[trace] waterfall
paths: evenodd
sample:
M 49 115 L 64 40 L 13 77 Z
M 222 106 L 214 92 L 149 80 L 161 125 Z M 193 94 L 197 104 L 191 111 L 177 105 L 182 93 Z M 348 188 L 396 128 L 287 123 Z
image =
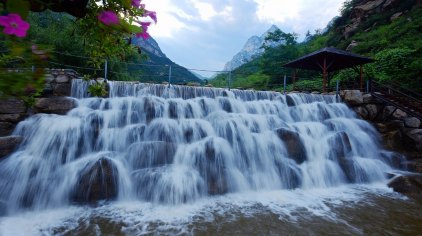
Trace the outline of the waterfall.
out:
M 263 92 L 169 85 L 162 85 L 122 82 L 109 82 L 110 98 L 87 98 L 87 81 L 73 80 L 72 95 L 78 99 L 78 105 L 66 115 L 37 114 L 20 123 L 13 133 L 24 137 L 24 141 L 16 151 L 0 163 L 0 208 L 6 215 L 28 209 L 43 209 L 82 203 L 94 203 L 100 200 L 136 200 L 164 204 L 182 204 L 215 195 L 262 190 L 327 188 L 354 183 L 368 183 L 385 180 L 385 173 L 393 168 L 391 157 L 381 148 L 379 135 L 370 124 L 357 118 L 353 111 L 330 95 L 293 94 L 283 95 L 277 92 Z

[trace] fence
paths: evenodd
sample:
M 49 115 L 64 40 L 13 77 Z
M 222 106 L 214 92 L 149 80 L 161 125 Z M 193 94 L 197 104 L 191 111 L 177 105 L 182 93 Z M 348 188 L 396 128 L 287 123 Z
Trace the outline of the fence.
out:
M 274 82 L 262 80 L 257 80 L 257 84 L 247 81 L 252 73 L 244 74 L 238 71 L 230 71 L 195 69 L 188 69 L 175 64 L 155 64 L 148 61 L 144 63 L 136 63 L 108 60 L 104 59 L 100 68 L 96 68 L 89 64 L 90 58 L 82 56 L 59 52 L 51 51 L 52 56 L 47 60 L 48 68 L 55 69 L 73 69 L 81 75 L 92 75 L 96 77 L 102 77 L 109 80 L 131 80 L 148 83 L 161 83 L 166 82 L 170 84 L 199 85 L 205 85 L 210 82 L 217 87 L 225 87 L 229 89 L 234 87 L 240 89 L 249 89 L 272 90 L 281 92 L 292 91 L 310 92 L 322 90 L 322 78 L 308 78 L 294 77 L 279 74 L 270 76 L 278 79 Z M 330 92 L 343 89 L 359 89 L 359 83 L 355 81 L 340 82 L 339 83 L 331 82 L 326 90 Z M 220 79 L 214 80 L 200 80 L 197 74 L 202 72 L 213 73 Z M 233 78 L 243 78 L 246 83 L 240 84 L 233 84 Z

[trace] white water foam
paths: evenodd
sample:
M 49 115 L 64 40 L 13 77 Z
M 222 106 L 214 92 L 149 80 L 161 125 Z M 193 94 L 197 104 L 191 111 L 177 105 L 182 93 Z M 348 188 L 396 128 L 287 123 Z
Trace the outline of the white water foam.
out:
M 333 208 L 353 205 L 363 201 L 370 204 L 369 195 L 387 196 L 389 198 L 403 198 L 403 196 L 396 194 L 389 188 L 385 187 L 385 182 L 368 185 L 349 185 L 332 188 L 325 188 L 306 190 L 283 190 L 262 192 L 247 192 L 240 194 L 231 194 L 203 199 L 191 204 L 171 205 L 159 205 L 151 203 L 135 201 L 115 202 L 94 208 L 88 207 L 74 207 L 34 212 L 28 212 L 13 216 L 0 218 L 0 235 L 30 236 L 64 234 L 80 227 L 81 222 L 89 225 L 93 218 L 100 217 L 109 221 L 121 224 L 121 233 L 128 235 L 162 234 L 192 234 L 195 223 L 213 222 L 217 217 L 224 217 L 225 221 L 233 221 L 240 217 L 253 217 L 257 214 L 268 212 L 278 215 L 280 220 L 287 221 L 294 223 L 300 222 L 303 218 L 322 217 L 332 222 L 341 223 L 352 232 L 361 234 L 360 230 L 349 224 L 334 213 Z M 98 226 L 98 235 L 103 235 Z

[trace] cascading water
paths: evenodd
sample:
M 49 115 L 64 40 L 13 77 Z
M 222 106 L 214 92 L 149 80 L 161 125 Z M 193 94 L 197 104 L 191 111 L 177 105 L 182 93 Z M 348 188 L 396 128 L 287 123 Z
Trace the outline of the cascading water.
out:
M 79 105 L 65 116 L 41 114 L 33 116 L 19 124 L 14 133 L 25 138 L 18 150 L 0 163 L 0 200 L 5 214 L 13 214 L 31 209 L 36 210 L 61 207 L 82 203 L 93 203 L 99 200 L 134 201 L 149 202 L 160 205 L 178 205 L 228 193 L 245 193 L 286 189 L 314 189 L 336 187 L 351 183 L 369 183 L 385 180 L 385 175 L 392 167 L 391 155 L 380 147 L 378 134 L 370 124 L 361 120 L 344 104 L 336 101 L 336 96 L 301 94 L 290 94 L 285 96 L 279 93 L 219 89 L 117 82 L 109 82 L 110 98 L 87 98 L 87 83 L 81 80 L 73 80 L 72 93 Z

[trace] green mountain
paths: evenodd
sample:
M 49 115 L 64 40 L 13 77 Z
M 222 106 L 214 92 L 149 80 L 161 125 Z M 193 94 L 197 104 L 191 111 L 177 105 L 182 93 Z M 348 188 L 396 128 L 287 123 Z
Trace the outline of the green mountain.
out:
M 374 58 L 376 62 L 365 66 L 365 78 L 394 83 L 422 92 L 422 5 L 420 0 L 352 0 L 344 3 L 340 16 L 333 19 L 323 32 L 318 31 L 313 34 L 308 33 L 305 40 L 301 44 L 297 42 L 296 34 L 279 31 L 269 35 L 266 40 L 272 41 L 285 40 L 290 40 L 290 43 L 273 48 L 267 48 L 262 56 L 232 71 L 231 76 L 219 75 L 209 83 L 219 87 L 225 87 L 230 76 L 232 87 L 236 87 L 272 90 L 278 90 L 282 87 L 284 75 L 287 75 L 288 83 L 291 83 L 292 71 L 281 66 L 294 59 L 327 46 L 331 46 Z M 321 72 L 299 71 L 297 86 L 321 88 Z M 333 87 L 333 81 L 337 79 L 343 82 L 352 82 L 360 75 L 356 69 L 348 69 L 330 75 L 331 85 Z M 293 89 L 290 85 L 287 89 Z

